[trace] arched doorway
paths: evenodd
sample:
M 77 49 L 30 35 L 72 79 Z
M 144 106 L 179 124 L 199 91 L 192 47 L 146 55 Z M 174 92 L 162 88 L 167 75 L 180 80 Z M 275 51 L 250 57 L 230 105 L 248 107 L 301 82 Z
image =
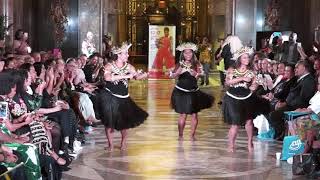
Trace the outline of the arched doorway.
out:
M 148 25 L 175 25 L 177 30 L 176 35 L 182 35 L 183 39 L 186 39 L 192 41 L 196 36 L 198 31 L 198 27 L 197 25 L 198 21 L 199 1 L 195 0 L 127 0 L 127 5 L 126 9 L 127 15 L 127 24 L 128 39 L 133 43 L 132 50 L 138 55 L 147 55 L 148 48 Z

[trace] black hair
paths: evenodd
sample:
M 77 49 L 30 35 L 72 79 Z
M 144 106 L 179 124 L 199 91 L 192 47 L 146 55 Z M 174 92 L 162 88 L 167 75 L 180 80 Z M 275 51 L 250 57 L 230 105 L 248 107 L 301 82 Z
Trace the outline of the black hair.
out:
M 308 72 L 311 72 L 312 71 L 312 67 L 310 63 L 311 62 L 309 62 L 306 60 L 299 60 L 297 63 L 298 66 L 299 64 L 303 65 Z
M 15 85 L 14 77 L 8 72 L 0 72 L 0 85 L 1 83 L 0 90 L 0 95 L 6 95 L 10 93 L 12 88 L 15 87 L 16 83 Z
M 33 65 L 30 63 L 25 63 L 21 65 L 20 68 L 21 69 L 27 70 L 29 72 L 31 68 Z
M 117 60 L 118 59 L 118 55 L 113 53 L 110 53 L 110 57 L 108 59 L 109 62 L 112 62 Z
M 21 40 L 25 31 L 21 29 L 18 29 L 15 33 L 15 40 Z
M 254 59 L 254 56 L 257 56 L 259 60 L 262 60 L 268 57 L 263 53 L 258 51 L 259 52 L 255 52 L 253 56 Z
M 8 67 L 9 63 L 17 58 L 13 57 L 10 57 L 5 60 L 5 65 L 3 66 Z
M 287 63 L 286 65 L 285 63 L 285 67 L 290 67 L 292 72 L 294 73 L 295 67 L 295 66 L 296 65 L 292 64 Z
M 44 64 L 46 69 L 50 68 L 48 67 L 50 66 L 56 61 L 52 58 L 48 59 L 47 62 L 46 60 Z
M 170 28 L 166 27 L 165 26 L 164 31 L 169 31 L 169 29 Z
M 35 62 L 33 65 L 35 69 L 37 76 L 40 76 L 42 69 L 42 67 L 45 65 L 41 62 Z
M 197 68 L 200 63 L 199 62 L 194 51 L 192 50 L 191 50 L 193 54 L 192 58 L 191 59 L 192 69 L 197 71 Z M 180 54 L 180 56 L 179 60 L 182 61 L 180 60 L 185 60 L 184 57 L 184 52 L 183 50 Z
M 237 60 L 235 61 L 234 66 L 235 68 L 239 68 L 241 64 L 241 58 L 244 54 L 240 56 L 239 56 Z M 249 58 L 249 64 L 247 66 L 248 69 L 252 69 L 252 63 L 253 65 L 252 61 L 253 63 L 251 56 L 250 58 L 250 54 L 248 54 Z
M 11 72 L 12 76 L 14 77 L 17 89 L 17 94 L 21 94 L 25 92 L 24 86 L 25 82 L 25 81 L 28 77 L 28 73 L 27 70 L 21 69 L 20 70 L 16 70 Z

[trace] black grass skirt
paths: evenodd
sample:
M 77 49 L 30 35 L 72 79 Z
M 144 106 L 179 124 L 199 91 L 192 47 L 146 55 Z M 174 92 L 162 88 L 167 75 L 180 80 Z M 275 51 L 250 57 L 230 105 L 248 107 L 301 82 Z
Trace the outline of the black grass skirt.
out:
M 106 127 L 118 130 L 122 130 L 136 127 L 143 123 L 148 117 L 148 113 L 139 107 L 130 97 L 126 98 L 119 98 L 114 96 L 109 92 L 105 90 L 100 90 L 96 97 L 96 104 L 95 106 L 103 123 Z
M 206 109 L 211 107 L 214 101 L 214 97 L 203 92 L 199 90 L 194 92 L 185 92 L 180 90 L 176 88 L 174 88 L 171 98 L 171 106 L 175 111 L 176 112 L 180 114 L 191 114 L 200 112 L 202 109 Z
M 270 108 L 269 101 L 266 100 L 253 94 L 248 98 L 244 100 L 240 100 L 233 98 L 226 94 L 225 95 L 223 99 L 222 109 L 224 117 L 224 121 L 229 124 L 232 125 L 241 125 L 241 126 L 245 125 L 246 121 L 250 119 L 254 119 L 257 116 L 261 114 L 267 114 L 270 112 Z

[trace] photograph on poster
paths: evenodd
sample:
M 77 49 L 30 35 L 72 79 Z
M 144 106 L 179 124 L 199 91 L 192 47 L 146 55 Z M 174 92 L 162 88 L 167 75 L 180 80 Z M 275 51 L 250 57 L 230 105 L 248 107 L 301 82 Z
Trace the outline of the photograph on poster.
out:
M 175 66 L 175 39 L 176 27 L 174 26 L 166 26 L 150 25 L 149 28 L 149 59 L 148 63 L 149 75 L 150 78 L 159 79 L 168 78 L 168 74 L 167 72 Z

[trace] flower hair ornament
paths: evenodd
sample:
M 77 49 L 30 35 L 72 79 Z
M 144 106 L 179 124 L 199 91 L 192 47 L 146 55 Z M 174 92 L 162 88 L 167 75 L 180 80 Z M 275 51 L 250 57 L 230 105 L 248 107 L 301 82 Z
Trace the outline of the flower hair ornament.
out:
M 131 43 L 123 42 L 121 46 L 119 47 L 114 46 L 112 49 L 112 53 L 115 54 L 121 54 L 119 53 L 124 52 L 128 50 L 132 45 Z
M 186 49 L 190 49 L 195 52 L 196 50 L 197 52 L 198 48 L 196 44 L 188 42 L 184 43 L 183 43 L 176 48 L 176 50 L 181 51 L 181 52 L 185 50 Z
M 249 56 L 253 54 L 254 52 L 253 48 L 251 48 L 246 46 L 244 47 L 243 47 L 234 53 L 233 58 L 234 60 L 238 60 L 238 58 L 242 56 L 244 54 L 249 54 Z

